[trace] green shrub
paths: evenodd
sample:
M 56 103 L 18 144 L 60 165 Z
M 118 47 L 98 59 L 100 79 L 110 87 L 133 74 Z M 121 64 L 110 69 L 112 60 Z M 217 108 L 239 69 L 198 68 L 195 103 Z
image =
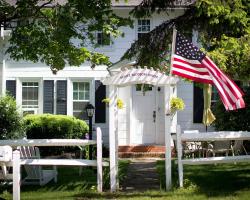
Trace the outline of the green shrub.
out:
M 88 126 L 86 122 L 71 116 L 62 115 L 42 114 L 40 115 L 26 115 L 24 118 L 24 125 L 26 126 L 26 130 L 27 138 L 30 139 L 51 139 L 55 138 L 62 139 L 72 139 L 83 138 L 83 137 L 88 131 Z
M 10 96 L 6 95 L 7 96 L 0 97 L 0 139 L 13 139 L 20 138 L 24 136 L 24 132 L 22 126 L 22 118 L 19 113 L 17 109 L 16 102 L 14 98 Z
M 247 89 L 246 88 L 244 92 L 245 94 L 244 99 L 246 106 L 244 109 L 240 109 L 233 111 L 225 111 L 225 109 L 222 103 L 220 102 L 215 106 L 214 111 L 213 111 L 216 117 L 216 119 L 214 122 L 215 129 L 221 131 L 223 130 L 228 131 L 250 131 L 250 88 Z

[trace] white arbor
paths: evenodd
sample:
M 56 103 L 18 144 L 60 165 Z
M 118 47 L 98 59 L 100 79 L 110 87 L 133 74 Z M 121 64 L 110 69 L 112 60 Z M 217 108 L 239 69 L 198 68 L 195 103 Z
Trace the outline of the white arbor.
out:
M 109 96 L 110 100 L 109 105 L 109 138 L 110 160 L 110 181 L 111 193 L 117 190 L 119 186 L 118 179 L 118 116 L 118 111 L 116 103 L 117 94 L 119 87 L 124 87 L 129 85 L 138 84 L 150 84 L 156 86 L 164 86 L 164 101 L 165 107 L 164 106 L 165 125 L 165 149 L 166 183 L 166 188 L 168 191 L 171 187 L 171 128 L 172 120 L 170 114 L 170 99 L 174 94 L 175 88 L 178 81 L 178 78 L 166 75 L 161 72 L 146 68 L 135 68 L 125 69 L 118 72 L 106 78 L 102 81 L 104 85 L 109 85 Z

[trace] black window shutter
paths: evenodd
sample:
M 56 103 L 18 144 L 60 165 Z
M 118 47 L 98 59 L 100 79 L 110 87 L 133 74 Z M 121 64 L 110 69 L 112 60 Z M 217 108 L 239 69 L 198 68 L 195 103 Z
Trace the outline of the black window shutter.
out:
M 106 121 L 106 107 L 105 103 L 102 102 L 103 99 L 106 98 L 106 86 L 101 83 L 102 82 L 98 80 L 96 81 L 95 82 L 95 123 L 105 123 Z
M 15 98 L 16 98 L 16 81 L 14 80 L 6 80 L 6 89 L 7 93 Z
M 43 113 L 48 113 L 53 114 L 54 112 L 54 81 L 52 80 L 44 80 L 43 93 L 43 99 L 44 97 L 43 106 Z
M 193 122 L 196 123 L 202 123 L 203 114 L 204 104 L 203 89 L 199 87 L 194 83 L 193 86 L 194 86 L 193 89 Z
M 57 82 L 57 97 L 56 108 L 56 112 L 57 114 L 61 114 L 66 115 L 67 113 L 67 81 L 65 80 L 60 80 L 58 81 Z

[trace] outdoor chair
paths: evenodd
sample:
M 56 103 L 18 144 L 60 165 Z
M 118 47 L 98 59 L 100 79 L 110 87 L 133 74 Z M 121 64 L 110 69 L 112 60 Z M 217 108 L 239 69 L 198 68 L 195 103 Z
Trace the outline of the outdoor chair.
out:
M 41 166 L 38 166 L 24 165 L 24 168 L 27 175 L 22 181 L 22 184 L 29 185 L 44 185 L 51 181 L 53 178 L 54 182 L 57 182 L 57 169 L 55 165 L 52 169 L 47 170 L 49 169 L 44 170 Z M 40 157 L 39 147 L 29 147 L 23 146 L 20 148 L 21 158 L 22 159 L 39 159 Z
M 247 155 L 247 152 L 243 144 L 243 140 L 237 140 L 233 141 L 233 142 L 231 146 L 232 152 L 232 154 L 233 156 L 238 155 L 240 155 L 244 152 L 245 155 Z
M 12 180 L 13 176 L 11 172 L 10 167 L 7 167 L 6 164 L 7 162 L 11 161 L 12 157 L 12 148 L 9 146 L 0 146 L 0 180 L 3 180 L 4 182 L 8 180 Z
M 202 146 L 201 142 L 186 142 L 184 143 L 183 144 L 183 150 L 184 156 L 189 157 L 191 156 L 193 158 L 197 156 L 200 157 L 201 155 L 202 150 Z M 199 130 L 185 130 L 182 132 L 190 134 L 195 133 L 199 133 Z
M 231 150 L 231 141 L 215 141 L 209 144 L 208 145 L 207 153 L 207 157 L 211 155 L 211 153 L 214 158 L 217 154 L 222 155 L 220 154 L 224 155 L 228 156 L 228 155 Z

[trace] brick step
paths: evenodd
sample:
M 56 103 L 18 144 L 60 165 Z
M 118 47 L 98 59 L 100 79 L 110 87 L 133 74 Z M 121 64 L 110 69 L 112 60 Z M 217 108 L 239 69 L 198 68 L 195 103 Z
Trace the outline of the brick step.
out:
M 119 158 L 163 158 L 165 157 L 165 153 L 161 152 L 119 152 L 118 155 Z
M 118 148 L 118 152 L 121 153 L 144 153 L 142 152 L 147 153 L 145 152 L 150 153 L 164 153 L 165 151 L 165 146 L 151 145 L 139 145 L 135 146 L 119 146 Z

